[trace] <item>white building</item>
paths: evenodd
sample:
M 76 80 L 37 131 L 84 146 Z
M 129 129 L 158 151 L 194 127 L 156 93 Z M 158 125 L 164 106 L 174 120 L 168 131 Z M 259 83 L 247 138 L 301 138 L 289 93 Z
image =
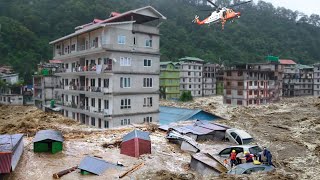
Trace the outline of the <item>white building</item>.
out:
M 159 94 L 160 54 L 159 47 L 160 35 L 158 25 L 148 25 L 145 23 L 156 20 L 165 19 L 165 17 L 152 7 L 148 6 L 120 14 L 114 13 L 109 19 L 103 20 L 95 20 L 91 23 L 77 27 L 75 32 L 59 39 L 52 41 L 54 59 L 62 61 L 63 69 L 55 75 L 60 76 L 61 85 L 59 89 L 55 89 L 58 98 L 57 101 L 63 109 L 63 114 L 82 123 L 100 128 L 109 128 L 136 123 L 151 122 L 158 121 L 159 117 Z

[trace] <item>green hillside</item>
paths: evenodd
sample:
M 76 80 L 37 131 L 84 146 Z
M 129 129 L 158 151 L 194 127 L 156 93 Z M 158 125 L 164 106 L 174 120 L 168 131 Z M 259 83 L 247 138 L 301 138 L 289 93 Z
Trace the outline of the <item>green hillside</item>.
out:
M 123 12 L 132 9 L 148 5 L 152 5 L 169 19 L 161 25 L 161 60 L 173 60 L 185 56 L 196 56 L 214 62 L 234 63 L 263 61 L 265 55 L 274 55 L 295 60 L 301 63 L 311 64 L 320 60 L 320 18 L 317 14 L 309 17 L 297 12 L 282 8 L 277 9 L 270 4 L 261 1 L 257 4 L 248 4 L 234 9 L 242 12 L 241 18 L 232 23 L 227 23 L 224 32 L 219 25 L 201 26 L 191 23 L 195 15 L 199 15 L 201 20 L 210 13 L 197 10 L 210 8 L 201 4 L 199 0 L 78 0 L 11 0 L 9 1 L 0 1 L 0 64 L 12 64 L 29 83 L 31 79 L 31 74 L 38 62 L 52 58 L 51 48 L 48 42 L 57 38 L 73 32 L 75 26 L 90 22 L 95 18 L 105 19 L 111 11 Z M 218 0 L 223 3 L 230 2 L 226 0 Z

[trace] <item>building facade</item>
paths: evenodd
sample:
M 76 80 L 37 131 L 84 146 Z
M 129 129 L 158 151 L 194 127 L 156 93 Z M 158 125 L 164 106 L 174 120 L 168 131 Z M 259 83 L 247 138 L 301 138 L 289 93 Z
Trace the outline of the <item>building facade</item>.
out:
M 204 60 L 198 58 L 192 57 L 187 57 L 179 59 L 180 63 L 180 92 L 187 91 L 191 91 L 192 96 L 194 97 L 198 97 L 203 96 L 203 79 L 202 77 Z
M 257 64 L 250 64 L 240 65 L 232 67 L 226 68 L 224 74 L 224 95 L 223 100 L 225 104 L 240 105 L 254 105 L 265 104 L 274 102 L 279 101 L 282 96 L 282 79 L 283 69 L 280 64 L 275 62 L 271 63 Z
M 53 108 L 51 103 L 54 99 L 58 99 L 57 96 L 58 96 L 57 92 L 54 92 L 54 88 L 55 89 L 60 87 L 60 79 L 59 77 L 55 75 L 56 71 L 60 68 L 60 65 L 56 64 L 39 64 L 38 67 L 38 72 L 36 72 L 33 76 L 33 83 L 34 91 L 33 95 L 34 103 L 35 106 L 40 109 L 45 110 L 46 106 L 48 109 L 49 107 Z
M 160 62 L 160 98 L 165 99 L 179 99 L 180 95 L 180 76 L 179 78 L 180 72 L 180 64 L 176 62 Z
M 320 96 L 320 63 L 316 64 L 314 64 L 313 68 L 314 66 L 313 73 L 314 71 L 313 78 L 313 95 L 316 96 Z
M 153 26 L 145 24 L 151 21 L 165 19 L 165 17 L 152 7 L 148 6 L 123 13 L 114 13 L 109 19 L 103 20 L 95 20 L 91 23 L 77 27 L 76 32 L 51 42 L 53 49 L 54 59 L 62 61 L 62 69 L 56 75 L 60 77 L 61 84 L 60 89 L 55 90 L 59 96 L 57 100 L 58 104 L 62 107 L 64 115 L 85 124 L 100 128 L 111 128 L 136 123 L 151 122 L 158 121 L 159 111 L 159 88 L 160 60 L 159 42 L 160 38 L 159 29 L 156 25 Z
M 217 74 L 220 67 L 218 64 L 205 63 L 203 67 L 203 96 L 211 96 L 216 95 L 217 89 Z

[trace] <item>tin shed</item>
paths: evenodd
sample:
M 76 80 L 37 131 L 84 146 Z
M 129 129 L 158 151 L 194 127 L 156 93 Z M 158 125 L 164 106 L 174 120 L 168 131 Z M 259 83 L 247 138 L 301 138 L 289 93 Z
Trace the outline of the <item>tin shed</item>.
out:
M 23 152 L 24 145 L 23 140 L 23 134 L 15 134 L 13 135 L 0 135 L 0 174 L 9 173 L 15 169 Z
M 96 158 L 97 157 L 86 156 L 80 163 L 80 164 L 78 168 L 79 169 L 81 170 L 81 174 L 83 175 L 92 174 L 100 175 L 106 171 L 106 170 L 110 168 L 114 168 L 117 166 L 113 164 L 106 161 L 102 159 Z
M 42 131 L 38 131 L 33 141 L 34 145 L 34 152 L 50 152 L 54 154 L 58 152 L 62 151 L 63 147 L 63 142 L 64 140 L 61 132 L 54 130 L 40 130 Z
M 135 130 L 131 132 L 124 136 L 121 144 L 121 148 L 120 153 L 123 154 L 134 157 L 138 157 L 143 154 L 151 154 L 151 142 L 150 137 L 148 132 L 141 131 L 137 130 Z

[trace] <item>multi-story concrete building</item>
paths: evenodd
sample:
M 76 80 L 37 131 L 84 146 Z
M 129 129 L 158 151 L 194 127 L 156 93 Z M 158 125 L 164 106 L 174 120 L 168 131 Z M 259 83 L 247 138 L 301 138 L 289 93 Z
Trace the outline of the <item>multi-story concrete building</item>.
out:
M 179 59 L 180 63 L 180 91 L 191 91 L 192 96 L 197 97 L 202 96 L 203 94 L 202 79 L 202 75 L 204 60 L 198 58 L 192 57 L 187 57 Z
M 205 63 L 203 67 L 203 96 L 209 96 L 216 95 L 216 91 L 217 87 L 216 88 L 217 80 L 217 73 L 220 67 L 218 64 Z
M 52 41 L 54 59 L 62 61 L 63 69 L 61 73 L 55 73 L 60 77 L 62 84 L 61 89 L 56 90 L 61 94 L 60 105 L 63 109 L 63 114 L 82 123 L 100 128 L 109 128 L 136 123 L 151 122 L 158 121 L 159 111 L 159 92 L 160 56 L 159 45 L 160 35 L 158 26 L 154 20 L 165 19 L 165 17 L 152 7 L 148 6 L 123 13 L 112 13 L 111 17 L 105 20 L 100 20 L 96 19 L 91 23 L 77 27 L 75 32 L 59 39 Z M 150 24 L 151 20 L 155 22 Z
M 296 63 L 292 60 L 283 59 L 279 60 L 279 61 L 281 65 L 282 65 L 284 69 L 283 78 L 283 96 L 286 97 L 294 96 L 294 89 L 296 69 L 295 70 Z
M 51 64 L 47 63 L 49 64 L 39 64 L 38 67 L 38 72 L 36 72 L 33 76 L 33 83 L 34 91 L 33 93 L 34 105 L 40 109 L 45 110 L 46 108 L 50 108 L 53 104 L 52 103 L 55 99 L 59 99 L 58 96 L 57 92 L 54 92 L 54 89 L 57 88 L 61 87 L 60 84 L 60 78 L 57 76 L 55 74 L 60 67 L 60 65 L 58 64 Z
M 311 66 L 297 64 L 295 68 L 296 70 L 296 75 L 294 89 L 294 96 L 312 96 L 313 94 L 313 77 L 314 73 L 313 72 L 314 68 Z
M 243 106 L 271 103 L 279 100 L 282 96 L 282 77 L 283 69 L 281 65 L 277 62 L 268 62 L 270 63 L 252 64 L 238 65 L 238 66 L 226 68 L 224 72 L 224 95 L 223 100 L 225 104 L 240 105 L 245 105 Z
M 313 78 L 313 95 L 316 96 L 320 96 L 320 63 L 316 63 L 318 64 L 314 64 L 313 68 L 314 66 L 313 73 L 314 71 Z
M 312 95 L 313 93 L 313 67 L 304 65 L 298 64 L 291 60 L 279 60 L 282 65 L 284 66 L 283 83 L 283 96 L 289 97 L 298 96 L 305 96 Z
M 165 99 L 178 99 L 180 96 L 180 76 L 179 78 L 180 72 L 180 64 L 177 62 L 160 62 L 160 98 Z

